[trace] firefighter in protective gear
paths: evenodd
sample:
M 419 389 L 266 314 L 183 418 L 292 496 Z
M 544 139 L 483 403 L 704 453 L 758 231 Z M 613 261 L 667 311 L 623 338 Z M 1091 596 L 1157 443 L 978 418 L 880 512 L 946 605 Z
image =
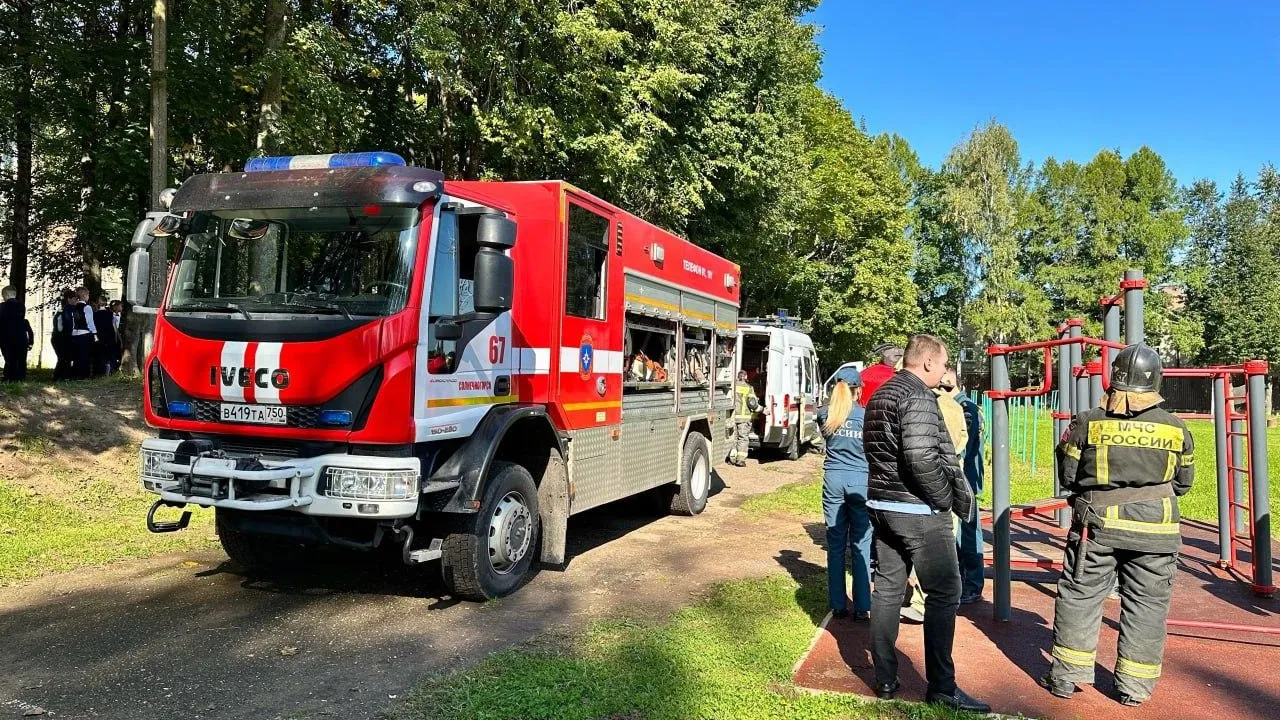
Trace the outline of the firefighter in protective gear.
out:
M 1070 698 L 1076 685 L 1094 682 L 1095 651 L 1102 618 L 1102 606 L 1118 574 L 1121 603 L 1118 657 L 1114 671 L 1116 699 L 1133 707 L 1150 698 L 1161 672 L 1168 610 L 1181 540 L 1177 499 L 1190 490 L 1194 475 L 1192 437 L 1181 420 L 1160 407 L 1161 360 L 1156 352 L 1145 345 L 1131 345 L 1118 353 L 1111 367 L 1111 384 L 1102 406 L 1079 413 L 1062 437 L 1057 452 L 1061 486 L 1071 493 L 1073 515 L 1055 607 L 1052 666 L 1039 682 L 1057 697 Z
M 738 381 L 735 387 L 735 404 L 734 417 L 735 435 L 733 448 L 730 454 L 730 463 L 739 467 L 745 466 L 748 455 L 752 420 L 755 413 L 759 408 L 759 403 L 751 386 L 747 381 L 747 375 L 745 371 L 738 371 Z

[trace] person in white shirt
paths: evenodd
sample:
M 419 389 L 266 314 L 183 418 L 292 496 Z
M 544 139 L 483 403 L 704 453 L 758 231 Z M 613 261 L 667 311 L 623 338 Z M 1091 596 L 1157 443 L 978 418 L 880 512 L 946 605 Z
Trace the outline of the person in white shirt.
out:
M 93 308 L 89 303 L 90 294 L 87 288 L 81 286 L 76 289 L 76 301 L 71 310 L 72 329 L 71 334 L 72 362 L 72 376 L 76 379 L 86 379 L 91 376 L 93 349 L 97 334 L 93 314 Z

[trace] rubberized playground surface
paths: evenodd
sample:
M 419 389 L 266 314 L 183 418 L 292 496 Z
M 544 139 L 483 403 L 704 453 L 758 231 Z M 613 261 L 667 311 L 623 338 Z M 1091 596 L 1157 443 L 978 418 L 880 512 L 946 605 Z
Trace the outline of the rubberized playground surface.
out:
M 1162 677 L 1152 700 L 1137 708 L 1127 708 L 1110 699 L 1120 601 L 1106 601 L 1094 686 L 1083 686 L 1071 701 L 1055 698 L 1035 683 L 1047 667 L 1057 570 L 1015 570 L 1012 586 L 1012 617 L 1009 623 L 996 623 L 992 616 L 990 579 L 982 603 L 962 606 L 957 623 L 954 655 L 960 687 L 991 704 L 996 713 L 1053 719 L 1114 717 L 1169 720 L 1192 718 L 1274 719 L 1280 716 L 1280 635 L 1170 627 Z M 1280 629 L 1280 600 L 1253 597 L 1249 584 L 1217 566 L 1216 527 L 1190 521 L 1182 523 L 1184 538 L 1170 619 L 1253 625 Z M 797 663 L 795 684 L 811 689 L 873 695 L 868 625 L 828 618 L 819 629 L 811 651 Z M 1012 531 L 1013 559 L 1061 559 L 1064 534 L 1041 515 L 1014 520 Z M 899 637 L 901 700 L 919 700 L 924 698 L 922 626 L 903 623 Z

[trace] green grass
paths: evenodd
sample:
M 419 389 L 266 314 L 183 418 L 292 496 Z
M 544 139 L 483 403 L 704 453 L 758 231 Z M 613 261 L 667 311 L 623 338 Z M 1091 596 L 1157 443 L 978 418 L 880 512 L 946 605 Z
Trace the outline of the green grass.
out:
M 820 471 L 813 480 L 787 484 L 769 493 L 750 497 L 742 504 L 742 510 L 750 516 L 755 517 L 776 512 L 799 516 L 807 516 L 816 513 L 821 514 L 821 482 L 822 476 Z
M 867 702 L 851 696 L 810 693 L 796 689 L 790 682 L 791 668 L 809 644 L 825 606 L 825 581 L 820 573 L 804 578 L 802 585 L 786 576 L 732 582 L 719 587 L 708 600 L 678 612 L 662 625 L 617 620 L 598 622 L 571 642 L 554 647 L 507 650 L 492 655 L 474 667 L 427 681 L 389 714 L 397 720 L 481 720 L 522 719 L 589 720 L 603 718 L 638 720 L 721 718 L 728 720 L 787 718 L 795 720 L 870 718 L 958 718 L 967 716 L 920 704 Z
M 1030 459 L 1032 443 L 1028 435 L 1026 459 L 1022 459 L 1011 441 L 1011 503 L 1020 504 L 1052 496 L 1053 445 L 1052 421 L 1048 413 L 1042 413 L 1036 426 L 1036 470 L 1032 472 Z M 1191 492 L 1179 500 L 1182 517 L 1217 524 L 1217 496 L 1214 431 L 1212 421 L 1188 421 L 1195 442 L 1196 476 Z M 814 480 L 786 485 L 770 493 L 750 498 L 743 506 L 743 510 L 754 516 L 776 512 L 803 517 L 821 517 L 821 477 L 820 473 Z M 1280 428 L 1272 428 L 1268 431 L 1270 495 L 1270 511 L 1273 518 L 1280 517 Z M 990 449 L 988 445 L 986 454 L 987 466 L 986 482 L 980 500 L 984 507 L 989 507 L 991 502 Z
M 57 499 L 37 494 L 22 486 L 0 480 L 0 586 L 10 585 L 49 573 L 69 570 L 131 558 L 146 557 L 166 552 L 208 547 L 216 544 L 212 527 L 212 514 L 206 511 L 194 511 L 190 528 L 180 532 L 161 535 L 150 534 L 145 527 L 146 512 L 155 497 L 140 490 L 121 492 L 118 486 L 90 479 L 80 484 L 68 497 Z M 168 511 L 166 518 L 176 512 Z

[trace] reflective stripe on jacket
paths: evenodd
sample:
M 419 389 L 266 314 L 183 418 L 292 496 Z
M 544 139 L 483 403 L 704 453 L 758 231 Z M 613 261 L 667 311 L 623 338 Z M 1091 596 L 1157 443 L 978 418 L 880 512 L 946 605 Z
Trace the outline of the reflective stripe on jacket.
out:
M 746 422 L 751 420 L 754 413 L 749 409 L 748 402 L 753 392 L 752 388 L 747 383 L 738 383 L 735 388 L 735 409 L 734 420 L 740 422 Z
M 1177 552 L 1180 545 L 1180 518 L 1176 499 L 1189 491 L 1194 477 L 1194 452 L 1192 436 L 1180 419 L 1157 406 L 1130 416 L 1111 415 L 1104 408 L 1094 408 L 1079 414 L 1066 431 L 1057 449 L 1060 482 L 1063 488 L 1088 501 L 1077 505 L 1077 523 L 1087 523 L 1092 531 L 1092 540 L 1111 547 L 1148 552 Z

